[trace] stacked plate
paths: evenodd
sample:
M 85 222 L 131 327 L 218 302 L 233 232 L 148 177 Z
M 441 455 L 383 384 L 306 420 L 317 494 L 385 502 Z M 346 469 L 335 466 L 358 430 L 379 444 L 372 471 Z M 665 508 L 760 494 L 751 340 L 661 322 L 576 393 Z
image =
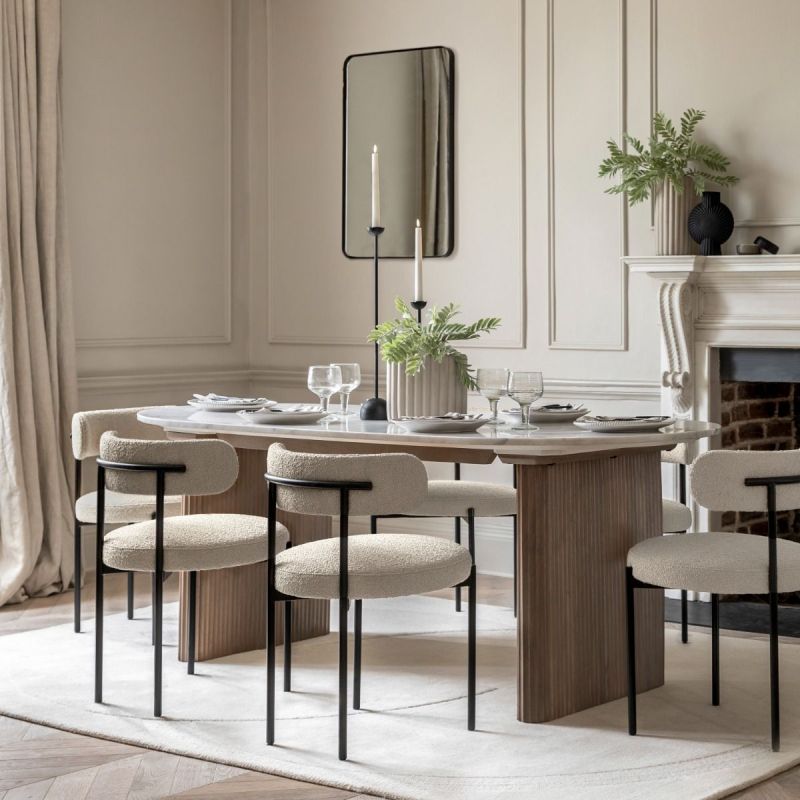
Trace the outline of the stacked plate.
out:
M 224 396 L 213 393 L 205 395 L 195 394 L 192 399 L 187 401 L 190 406 L 201 411 L 224 412 L 233 412 L 241 410 L 248 410 L 266 408 L 276 405 L 276 402 L 263 398 L 248 398 Z
M 672 417 L 662 416 L 635 416 L 631 417 L 617 416 L 585 416 L 581 420 L 574 422 L 576 426 L 584 430 L 602 433 L 626 433 L 655 432 L 662 428 L 671 424 L 676 420 Z
M 452 412 L 441 416 L 401 417 L 394 421 L 410 432 L 417 433 L 472 433 L 488 421 L 482 414 L 471 415 Z
M 284 408 L 277 408 L 275 403 L 269 407 L 256 410 L 240 410 L 236 413 L 249 423 L 258 424 L 281 425 L 294 425 L 313 424 L 329 415 L 329 412 L 323 412 L 317 405 L 301 405 Z
M 554 403 L 530 409 L 530 421 L 537 423 L 570 423 L 582 417 L 588 413 L 588 409 L 581 404 L 576 405 L 566 404 L 556 404 Z M 518 409 L 510 409 L 503 412 L 508 415 L 519 419 L 522 412 Z

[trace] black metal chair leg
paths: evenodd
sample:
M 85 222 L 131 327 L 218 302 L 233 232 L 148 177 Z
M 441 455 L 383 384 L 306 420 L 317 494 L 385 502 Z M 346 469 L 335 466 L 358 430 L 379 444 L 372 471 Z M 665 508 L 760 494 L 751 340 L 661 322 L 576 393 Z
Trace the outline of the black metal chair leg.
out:
M 134 617 L 134 572 L 127 572 L 127 618 L 131 621 Z
M 267 611 L 267 705 L 266 740 L 268 745 L 274 744 L 275 710 L 275 610 L 275 601 L 271 587 L 268 588 Z
M 291 692 L 292 628 L 292 602 L 288 600 L 284 602 L 284 629 L 283 633 L 284 639 L 284 660 L 283 669 L 284 675 L 283 692 Z
M 196 618 L 197 612 L 196 608 L 197 594 L 197 571 L 189 571 L 189 577 L 188 642 L 188 674 L 195 675 L 196 628 Z
M 457 516 L 454 520 L 454 540 L 456 544 L 461 544 L 461 518 Z M 461 587 L 455 587 L 455 612 L 461 612 Z
M 682 643 L 688 643 L 688 594 L 687 590 L 681 590 L 681 639 Z
M 629 735 L 636 735 L 637 731 L 636 688 L 636 652 L 635 629 L 634 586 L 633 570 L 627 566 L 626 571 L 626 614 L 627 648 L 628 696 L 628 723 Z
M 82 528 L 76 518 L 74 525 L 74 592 L 73 596 L 74 608 L 74 631 L 79 634 L 81 630 L 81 586 L 82 564 Z
M 517 552 L 518 530 L 518 517 L 516 513 L 513 517 L 513 535 L 512 537 L 513 543 L 513 613 L 515 618 L 517 617 L 518 605 L 518 557 Z M 512 483 L 515 490 L 517 487 L 517 475 L 516 466 L 512 466 Z
M 339 708 L 338 719 L 339 723 L 338 740 L 339 760 L 347 760 L 347 721 L 348 705 L 347 700 L 348 678 L 348 612 L 349 600 L 340 598 L 339 603 Z
M 156 576 L 154 572 L 151 576 L 151 645 L 155 646 L 156 634 L 155 632 L 156 628 L 155 609 L 156 603 Z
M 95 617 L 95 703 L 102 703 L 103 687 L 103 634 L 104 576 L 101 558 L 98 558 L 96 572 Z
M 719 597 L 716 593 L 711 595 L 712 632 L 712 705 L 717 706 L 720 704 L 720 679 L 719 674 L 720 670 L 719 659 Z
M 779 693 L 779 662 L 778 639 L 778 593 L 773 591 L 770 595 L 770 677 L 771 699 L 771 736 L 773 752 L 778 752 L 780 748 L 780 716 Z
M 468 731 L 474 731 L 476 726 L 476 622 L 477 600 L 477 581 L 474 554 L 475 549 L 474 544 L 475 539 L 474 514 L 471 508 L 468 517 L 468 538 L 470 552 L 473 558 L 473 563 L 469 580 L 468 633 Z
M 517 563 L 517 549 L 518 529 L 517 516 L 513 515 L 513 533 L 512 537 L 513 559 L 513 614 L 516 619 L 517 615 L 517 608 L 518 600 L 517 596 L 518 590 Z
M 155 575 L 154 636 L 154 716 L 159 718 L 162 714 L 162 651 L 163 629 L 163 572 L 159 571 Z
M 362 649 L 362 600 L 358 598 L 355 602 L 354 643 L 354 668 L 353 691 L 353 708 L 359 711 L 361 703 L 361 671 Z

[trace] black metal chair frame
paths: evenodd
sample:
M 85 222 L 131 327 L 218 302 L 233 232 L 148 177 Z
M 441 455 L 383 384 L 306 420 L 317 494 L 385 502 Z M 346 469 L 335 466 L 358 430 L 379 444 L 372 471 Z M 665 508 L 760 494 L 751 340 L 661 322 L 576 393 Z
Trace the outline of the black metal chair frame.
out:
M 502 516 L 510 516 L 513 521 L 512 550 L 513 554 L 513 614 L 516 619 L 517 613 L 517 541 L 518 533 L 517 514 Z M 404 518 L 435 519 L 439 516 L 426 516 L 402 514 L 392 514 L 390 515 L 371 515 L 370 520 L 370 533 L 377 534 L 377 520 L 381 519 Z M 453 518 L 454 522 L 454 542 L 461 545 L 461 526 L 462 518 L 458 516 Z M 461 612 L 461 587 L 455 587 L 455 612 Z M 461 464 L 454 463 L 454 479 L 457 481 L 461 479 Z M 517 479 L 516 468 L 513 468 L 513 488 L 517 489 Z
M 768 535 L 768 591 L 770 611 L 770 677 L 771 733 L 772 750 L 777 753 L 780 749 L 779 661 L 778 656 L 778 600 L 777 527 L 776 490 L 778 486 L 800 484 L 800 475 L 745 478 L 744 485 L 750 487 L 765 487 L 767 491 Z M 632 568 L 626 566 L 626 609 L 628 696 L 628 726 L 630 735 L 637 735 L 635 623 L 634 590 L 638 588 L 651 588 L 663 591 L 664 587 L 655 586 L 638 580 L 634 577 Z M 719 656 L 719 596 L 712 593 L 712 705 L 717 706 L 720 702 L 719 675 L 720 671 Z
M 291 691 L 291 602 L 302 598 L 284 594 L 276 589 L 275 580 L 277 492 L 278 486 L 334 491 L 339 492 L 339 538 L 340 548 L 339 579 L 339 672 L 338 747 L 340 760 L 347 760 L 348 666 L 348 618 L 350 602 L 348 579 L 348 545 L 350 493 L 354 491 L 368 491 L 372 489 L 371 481 L 333 481 L 286 478 L 265 474 L 268 485 L 268 553 L 267 570 L 267 705 L 266 740 L 268 745 L 273 745 L 275 740 L 275 649 L 276 627 L 275 603 L 284 601 L 284 691 Z M 474 512 L 471 508 L 468 515 L 469 533 L 469 551 L 472 558 L 472 566 L 468 578 L 457 586 L 470 589 L 468 609 L 468 730 L 475 730 L 476 668 L 476 577 L 474 539 Z M 353 708 L 359 710 L 361 703 L 361 643 L 362 599 L 355 599 L 354 673 Z
M 186 473 L 185 464 L 147 464 L 114 462 L 98 459 L 97 502 L 95 661 L 95 703 L 103 703 L 103 622 L 104 576 L 109 571 L 118 572 L 104 565 L 103 560 L 106 475 L 107 470 L 155 473 L 156 490 L 155 533 L 155 545 L 153 579 L 154 596 L 153 606 L 154 682 L 154 717 L 162 716 L 162 649 L 163 627 L 163 583 L 167 574 L 164 569 L 164 506 L 166 473 Z M 188 674 L 195 674 L 196 612 L 196 572 L 190 571 L 189 576 Z

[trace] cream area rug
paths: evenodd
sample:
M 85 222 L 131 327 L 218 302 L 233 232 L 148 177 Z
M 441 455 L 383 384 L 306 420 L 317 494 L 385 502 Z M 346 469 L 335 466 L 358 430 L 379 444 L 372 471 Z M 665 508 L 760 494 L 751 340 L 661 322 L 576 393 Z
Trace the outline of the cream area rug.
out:
M 361 711 L 350 713 L 349 762 L 337 761 L 337 655 L 335 635 L 296 644 L 293 655 L 293 693 L 284 695 L 278 670 L 276 747 L 265 746 L 265 652 L 250 652 L 198 664 L 197 675 L 189 677 L 176 659 L 176 605 L 166 606 L 164 719 L 152 719 L 152 656 L 148 610 L 137 610 L 138 620 L 128 621 L 123 614 L 106 618 L 105 705 L 92 703 L 93 636 L 89 622 L 83 634 L 74 634 L 69 625 L 0 637 L 0 713 L 83 733 L 391 798 L 422 800 L 600 799 L 695 800 L 720 797 L 800 762 L 800 645 L 782 645 L 783 752 L 774 755 L 769 748 L 768 649 L 765 641 L 722 637 L 722 706 L 710 706 L 710 637 L 693 631 L 689 645 L 681 645 L 675 631 L 667 631 L 667 685 L 639 697 L 639 736 L 627 736 L 625 699 L 550 723 L 531 726 L 515 721 L 515 622 L 507 609 L 479 606 L 477 732 L 466 731 L 466 613 L 456 614 L 451 601 L 422 597 L 364 603 L 364 666 Z

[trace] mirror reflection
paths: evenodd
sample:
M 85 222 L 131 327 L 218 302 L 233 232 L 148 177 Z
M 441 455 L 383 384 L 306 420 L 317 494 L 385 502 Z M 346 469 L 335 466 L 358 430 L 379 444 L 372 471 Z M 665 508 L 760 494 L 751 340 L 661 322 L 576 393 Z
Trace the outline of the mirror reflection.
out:
M 434 47 L 353 55 L 344 62 L 344 175 L 342 244 L 345 255 L 355 258 L 372 257 L 373 243 L 368 231 L 371 219 L 371 155 L 376 144 L 380 155 L 380 206 L 381 224 L 385 229 L 380 241 L 381 257 L 410 258 L 414 255 L 414 226 L 417 219 L 422 222 L 424 257 L 441 257 L 451 254 L 453 247 L 453 105 L 454 55 L 449 48 Z

